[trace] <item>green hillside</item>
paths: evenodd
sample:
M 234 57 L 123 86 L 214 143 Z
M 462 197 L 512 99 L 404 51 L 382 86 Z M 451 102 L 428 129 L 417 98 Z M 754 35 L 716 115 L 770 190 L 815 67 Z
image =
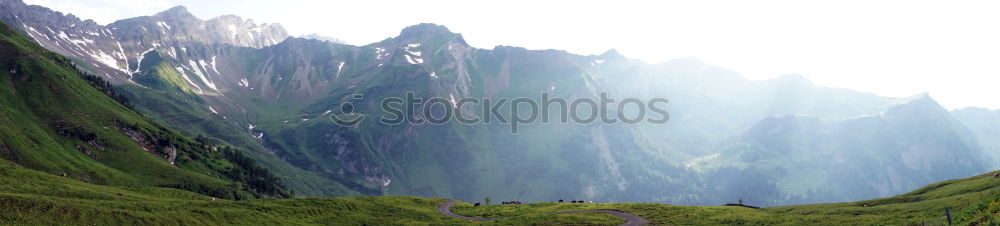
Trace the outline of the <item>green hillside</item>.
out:
M 273 175 L 237 150 L 227 146 L 211 145 L 203 140 L 191 139 L 150 121 L 129 108 L 127 100 L 108 83 L 96 76 L 84 74 L 76 70 L 72 62 L 66 58 L 46 50 L 4 25 L 0 25 L 0 157 L 24 167 L 89 183 L 123 187 L 142 187 L 151 186 L 177 188 L 226 199 L 248 199 L 262 197 L 285 197 L 291 195 Z
M 404 197 L 320 198 L 280 199 L 267 199 L 240 201 L 220 200 L 212 201 L 210 197 L 176 189 L 144 187 L 116 187 L 95 185 L 43 173 L 21 167 L 14 167 L 6 161 L 0 160 L 0 195 L 0 224 L 47 225 L 72 223 L 82 225 L 192 224 L 203 225 L 238 224 L 244 225 L 355 224 L 379 224 L 383 223 L 406 224 L 423 222 L 460 223 L 457 219 L 451 219 L 434 212 L 434 208 L 445 200 Z M 21 183 L 8 183 L 14 181 Z
M 285 187 L 299 195 L 347 196 L 358 194 L 344 186 L 311 173 L 294 167 L 275 157 L 252 136 L 246 133 L 247 129 L 231 123 L 202 106 L 207 101 L 195 94 L 193 88 L 183 80 L 181 73 L 172 68 L 158 52 L 152 51 L 144 55 L 140 72 L 134 75 L 135 84 L 127 84 L 117 85 L 130 100 L 141 100 L 134 103 L 137 110 L 153 120 L 189 136 L 196 136 L 211 140 L 211 143 L 232 145 L 248 151 L 243 153 L 257 161 L 276 175 L 280 175 Z
M 626 203 L 622 204 L 573 204 L 541 203 L 526 205 L 495 205 L 484 208 L 475 208 L 468 204 L 455 206 L 452 210 L 461 215 L 494 218 L 521 217 L 560 211 L 580 209 L 617 209 L 643 217 L 654 223 L 673 225 L 717 225 L 721 224 L 766 225 L 900 225 L 938 225 L 947 224 L 944 211 L 946 207 L 951 208 L 953 219 L 961 224 L 979 224 L 994 225 L 1000 222 L 1000 209 L 998 205 L 1000 198 L 1000 178 L 995 178 L 992 172 L 970 178 L 946 181 L 929 185 L 917 190 L 902 195 L 885 198 L 853 202 L 772 207 L 760 209 L 737 207 L 709 206 L 678 206 L 659 204 Z
M 611 209 L 624 211 L 644 218 L 655 224 L 705 225 L 734 224 L 769 225 L 865 225 L 874 224 L 897 225 L 945 225 L 944 208 L 950 207 L 956 222 L 960 224 L 999 224 L 1000 180 L 990 173 L 970 178 L 939 182 L 900 196 L 855 202 L 773 207 L 761 209 L 714 206 L 677 206 L 662 204 L 628 203 L 596 203 L 592 204 L 540 203 L 517 205 L 494 205 L 475 207 L 467 203 L 460 203 L 452 208 L 453 212 L 467 216 L 504 218 L 499 220 L 475 222 L 444 216 L 434 209 L 446 201 L 438 198 L 387 197 L 265 199 L 240 201 L 220 200 L 212 201 L 210 197 L 176 189 L 143 187 L 116 187 L 91 184 L 27 169 L 0 159 L 0 181 L 21 183 L 0 183 L 0 224 L 61 224 L 72 222 L 83 225 L 128 224 L 257 224 L 307 225 L 326 224 L 342 225 L 459 224 L 592 224 L 605 225 L 623 223 L 616 217 L 602 213 L 550 214 L 559 211 L 593 209 Z

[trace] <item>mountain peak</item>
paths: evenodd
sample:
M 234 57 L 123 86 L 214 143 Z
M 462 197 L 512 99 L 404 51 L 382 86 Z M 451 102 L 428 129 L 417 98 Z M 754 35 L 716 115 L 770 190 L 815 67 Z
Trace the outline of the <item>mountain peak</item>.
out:
M 450 36 L 457 35 L 444 26 L 431 23 L 422 23 L 415 25 L 409 26 L 403 29 L 400 34 L 398 38 L 405 39 L 421 39 L 444 36 L 446 37 Z
M 898 100 L 893 103 L 895 105 L 907 104 L 912 103 L 921 102 L 932 102 L 936 103 L 936 101 L 931 98 L 928 92 L 924 92 L 922 93 L 916 94 L 911 96 L 905 97 Z
M 600 56 L 604 58 L 623 58 L 625 57 L 616 50 L 617 49 L 612 48 L 601 54 Z
M 344 44 L 346 43 L 342 40 L 335 38 L 325 36 L 314 33 L 311 34 L 305 35 L 304 35 L 297 37 L 299 38 L 306 39 L 310 39 L 324 41 L 332 42 L 333 43 Z
M 182 5 L 178 5 L 173 7 L 172 7 L 160 13 L 189 13 L 186 7 Z
M 188 11 L 186 7 L 182 5 L 177 5 L 179 6 L 176 6 L 156 14 L 153 16 L 159 17 L 182 18 L 196 18 L 195 16 Z
M 899 99 L 890 104 L 883 113 L 883 115 L 890 116 L 903 116 L 911 118 L 915 115 L 922 116 L 917 118 L 931 118 L 926 116 L 935 115 L 942 117 L 948 115 L 948 111 L 943 107 L 927 93 L 921 93 L 908 97 Z
M 230 14 L 224 14 L 226 15 L 221 15 L 211 19 L 209 19 L 210 21 L 213 20 L 224 20 L 245 22 L 249 23 L 253 23 L 252 19 L 248 19 L 244 20 L 242 17 L 236 15 Z M 180 6 L 178 7 L 182 7 L 184 6 Z

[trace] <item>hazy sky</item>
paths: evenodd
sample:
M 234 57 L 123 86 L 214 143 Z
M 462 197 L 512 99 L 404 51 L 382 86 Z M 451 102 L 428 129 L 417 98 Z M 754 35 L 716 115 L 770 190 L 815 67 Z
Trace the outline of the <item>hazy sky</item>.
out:
M 521 46 L 531 49 L 561 49 L 580 54 L 599 54 L 613 47 L 628 57 L 656 63 L 682 57 L 692 57 L 740 72 L 750 79 L 767 79 L 793 73 L 800 74 L 823 86 L 842 87 L 889 96 L 901 97 L 926 92 L 950 109 L 972 106 L 1000 109 L 1000 1 L 673 1 L 419 1 L 193 0 L 24 0 L 106 24 L 118 19 L 153 14 L 176 5 L 185 5 L 196 16 L 207 19 L 224 14 L 235 14 L 262 23 L 280 23 L 294 35 L 313 33 L 341 39 L 350 44 L 363 45 L 397 35 L 404 26 L 425 22 L 441 24 L 460 34 L 474 47 L 489 49 L 497 45 Z

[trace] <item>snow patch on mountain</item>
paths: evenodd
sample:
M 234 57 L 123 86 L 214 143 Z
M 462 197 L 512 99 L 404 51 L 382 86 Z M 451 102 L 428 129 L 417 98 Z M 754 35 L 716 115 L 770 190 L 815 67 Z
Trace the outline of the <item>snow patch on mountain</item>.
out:
M 376 60 L 380 60 L 384 57 L 383 54 L 385 51 L 385 49 L 379 47 L 375 47 L 375 50 Z M 389 53 L 386 53 L 386 57 L 388 54 Z
M 185 74 L 185 69 L 182 67 L 176 67 L 177 72 L 180 73 L 181 77 L 185 79 L 188 83 L 189 84 L 194 87 L 200 92 L 203 92 L 202 88 L 192 81 L 187 74 L 186 72 Z
M 84 45 L 85 46 L 88 44 L 94 45 L 94 41 L 85 37 L 83 37 L 81 41 L 81 39 L 77 39 L 69 38 L 68 41 L 69 41 L 79 48 L 84 49 Z
M 405 48 L 404 46 L 404 51 L 405 51 L 415 56 L 421 56 L 422 53 L 419 51 L 414 51 L 410 49 L 415 48 L 416 48 L 420 46 L 422 44 L 418 43 L 410 43 L 412 44 L 408 44 Z
M 453 108 L 457 108 L 457 102 L 453 94 L 451 93 L 449 93 L 449 98 L 450 96 L 449 102 L 451 102 L 453 106 Z
M 132 73 L 132 74 L 139 73 L 140 71 L 141 64 L 143 60 L 145 55 L 154 50 L 155 49 L 151 48 L 137 55 L 137 64 L 135 69 Z M 130 81 L 131 79 L 131 74 L 130 76 Z
M 409 53 L 410 55 L 404 55 L 409 63 L 412 64 L 419 64 L 423 63 L 423 59 L 419 57 L 423 54 L 419 51 L 414 51 L 410 49 L 412 48 L 416 48 L 420 46 L 422 44 L 418 43 L 412 43 L 408 44 L 403 48 L 405 52 Z M 409 56 L 413 54 L 414 57 Z
M 124 50 L 122 47 L 120 42 L 116 41 L 116 44 L 118 48 L 119 52 L 115 53 L 116 54 L 123 60 L 125 64 L 125 68 L 120 67 L 116 67 L 116 69 L 118 69 L 124 73 L 126 74 L 131 74 L 128 71 L 128 60 Z M 131 75 L 130 75 L 130 79 L 131 79 Z
M 176 59 L 177 57 L 177 51 L 175 47 L 171 46 L 169 51 L 168 54 L 169 55 L 173 58 Z
M 47 40 L 51 40 L 49 37 L 41 33 L 34 28 L 26 25 L 22 24 L 23 26 L 28 28 L 29 31 L 31 31 L 39 36 L 43 37 Z M 35 35 L 33 35 L 31 36 L 37 40 L 39 39 L 33 36 Z
M 217 70 L 216 63 L 216 56 L 212 56 L 211 59 L 211 63 L 210 63 L 213 70 L 217 74 L 221 75 L 221 73 Z
M 245 87 L 249 87 L 249 83 L 247 79 L 244 77 L 243 79 L 242 77 L 238 84 L 239 85 Z
M 160 27 L 164 29 L 164 31 L 170 30 L 172 28 L 169 25 L 162 21 L 157 21 L 156 24 L 160 26 Z
M 69 41 L 70 39 L 67 34 L 63 31 L 59 31 L 58 36 L 58 37 L 63 39 Z
M 338 68 L 337 74 L 336 74 L 335 78 L 339 78 L 339 77 L 346 62 L 347 61 L 341 61 L 343 62 L 339 63 Z
M 200 60 L 199 62 L 196 62 L 192 60 L 189 60 L 189 65 L 193 68 L 192 71 L 193 72 L 210 88 L 214 90 L 219 91 L 218 90 L 215 84 L 211 82 L 205 74 L 206 74 L 201 63 L 204 63 L 204 60 Z
M 409 55 L 404 55 L 407 61 L 411 64 L 422 64 L 424 60 L 418 57 L 412 57 Z
M 232 24 L 229 24 L 227 27 L 231 34 L 231 38 L 235 41 L 236 40 L 237 32 L 238 32 L 236 26 Z
M 91 57 L 101 63 L 111 68 L 119 70 L 128 73 L 126 69 L 121 69 L 118 63 L 117 59 L 101 50 L 98 49 L 97 51 L 90 53 Z

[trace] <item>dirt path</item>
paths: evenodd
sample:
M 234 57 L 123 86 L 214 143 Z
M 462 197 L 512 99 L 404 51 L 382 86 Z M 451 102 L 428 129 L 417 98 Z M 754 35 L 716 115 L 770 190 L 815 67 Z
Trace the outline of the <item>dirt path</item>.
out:
M 649 223 L 649 221 L 641 217 L 625 212 L 617 210 L 572 210 L 570 211 L 554 212 L 549 214 L 569 214 L 585 212 L 593 212 L 610 214 L 622 218 L 626 222 L 621 226 L 634 226 L 645 225 Z M 501 218 L 486 218 L 462 216 L 451 212 L 450 209 L 458 200 L 450 200 L 437 208 L 438 212 L 448 216 L 474 221 L 497 220 Z
M 604 213 L 614 215 L 622 218 L 626 222 L 621 226 L 634 226 L 645 225 L 649 223 L 649 221 L 641 217 L 625 212 L 617 210 L 570 210 L 572 211 L 555 212 L 550 214 L 568 214 L 586 212 L 591 212 Z
M 459 215 L 454 213 L 450 211 L 450 208 L 458 201 L 456 200 L 449 200 L 449 201 L 442 205 L 437 208 L 438 212 L 448 216 L 474 221 L 478 221 L 495 220 L 500 218 L 489 218 L 471 217 Z

